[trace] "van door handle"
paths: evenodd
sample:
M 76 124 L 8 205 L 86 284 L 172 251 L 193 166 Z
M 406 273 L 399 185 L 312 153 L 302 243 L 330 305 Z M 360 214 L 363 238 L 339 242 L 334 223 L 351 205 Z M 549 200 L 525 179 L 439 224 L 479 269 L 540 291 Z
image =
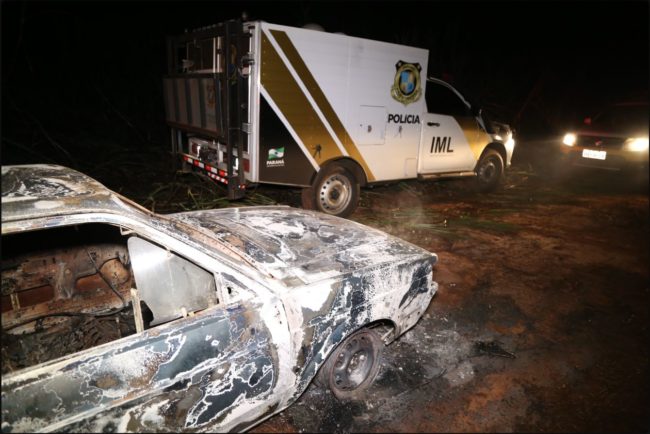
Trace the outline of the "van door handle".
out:
M 435 122 L 427 122 L 427 125 L 430 126 L 439 127 L 440 125 L 439 123 Z

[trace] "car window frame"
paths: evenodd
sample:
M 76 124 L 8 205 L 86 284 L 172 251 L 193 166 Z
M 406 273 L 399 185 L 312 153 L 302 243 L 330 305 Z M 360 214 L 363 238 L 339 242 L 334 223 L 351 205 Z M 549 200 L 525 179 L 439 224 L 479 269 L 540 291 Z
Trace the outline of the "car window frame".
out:
M 91 223 L 97 223 L 110 225 L 118 227 L 124 236 L 134 233 L 171 251 L 212 273 L 221 273 L 233 269 L 245 274 L 252 278 L 263 279 L 265 276 L 245 262 L 237 262 L 231 257 L 217 250 L 213 250 L 209 254 L 205 252 L 205 248 L 195 243 L 191 246 L 192 240 L 186 237 L 177 237 L 163 230 L 154 227 L 146 222 L 135 217 L 106 212 L 79 212 L 63 215 L 29 218 L 2 223 L 2 236 L 9 235 L 19 232 L 45 230 L 49 228 L 54 228 Z
M 116 227 L 124 237 L 137 236 L 155 244 L 164 249 L 188 261 L 210 273 L 214 279 L 218 302 L 203 309 L 191 312 L 184 316 L 137 331 L 130 335 L 78 351 L 50 360 L 5 374 L 7 378 L 57 363 L 65 363 L 72 358 L 79 357 L 98 348 L 112 345 L 131 338 L 136 339 L 149 331 L 156 330 L 161 327 L 178 326 L 180 322 L 187 321 L 197 316 L 203 316 L 205 312 L 231 307 L 236 304 L 242 304 L 246 298 L 235 295 L 225 290 L 227 286 L 223 279 L 223 272 L 228 273 L 228 264 L 219 264 L 220 259 L 212 257 L 161 231 L 131 217 L 108 213 L 76 213 L 63 216 L 38 217 L 2 223 L 2 236 L 8 236 L 29 231 L 45 231 L 53 229 L 89 224 L 103 224 Z M 174 248 L 163 242 L 160 238 L 171 240 L 174 245 L 181 246 L 182 249 Z M 250 292 L 254 293 L 256 288 L 245 288 Z M 135 312 L 137 308 L 131 303 L 131 308 Z M 185 255 L 178 250 L 186 250 Z M 190 248 L 194 255 L 189 254 Z

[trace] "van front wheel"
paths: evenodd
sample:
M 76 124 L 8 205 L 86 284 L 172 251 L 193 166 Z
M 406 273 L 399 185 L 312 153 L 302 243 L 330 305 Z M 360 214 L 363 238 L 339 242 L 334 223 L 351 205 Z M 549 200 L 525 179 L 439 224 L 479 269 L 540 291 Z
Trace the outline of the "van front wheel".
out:
M 489 192 L 494 190 L 501 184 L 504 173 L 504 164 L 501 155 L 496 151 L 488 148 L 482 156 L 476 168 L 476 175 L 477 173 L 476 183 L 478 191 L 483 192 Z

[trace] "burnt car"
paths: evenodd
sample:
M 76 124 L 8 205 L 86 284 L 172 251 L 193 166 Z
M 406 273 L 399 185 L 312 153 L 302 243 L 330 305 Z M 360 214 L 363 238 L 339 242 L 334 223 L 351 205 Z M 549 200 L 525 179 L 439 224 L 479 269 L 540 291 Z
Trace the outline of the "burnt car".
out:
M 381 349 L 417 323 L 438 288 L 432 276 L 437 255 L 377 230 L 329 215 L 281 206 L 232 208 L 161 215 L 150 212 L 82 173 L 56 165 L 2 166 L 2 431 L 243 431 L 294 403 L 315 377 L 339 399 L 355 399 L 371 384 L 378 370 Z
M 566 133 L 562 139 L 561 154 L 564 165 L 580 166 L 607 170 L 633 172 L 640 174 L 647 174 L 649 157 L 648 148 L 648 132 L 650 115 L 648 102 L 624 102 L 610 105 L 594 116 L 585 118 L 581 127 Z

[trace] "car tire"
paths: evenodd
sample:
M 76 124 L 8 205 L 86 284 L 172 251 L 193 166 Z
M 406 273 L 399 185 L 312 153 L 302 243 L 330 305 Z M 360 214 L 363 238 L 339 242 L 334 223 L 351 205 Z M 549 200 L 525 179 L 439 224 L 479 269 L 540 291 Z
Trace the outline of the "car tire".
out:
M 324 213 L 340 217 L 347 217 L 357 208 L 360 195 L 360 186 L 354 175 L 348 170 L 343 167 L 336 164 L 332 164 L 322 169 L 315 178 L 311 191 L 313 199 L 313 208 Z M 303 199 L 303 205 L 310 202 Z
M 380 368 L 380 357 L 384 345 L 378 334 L 370 329 L 361 329 L 351 335 L 336 347 L 318 373 L 315 382 L 319 387 L 328 387 L 335 397 L 340 400 L 347 400 L 359 398 L 362 393 L 372 384 Z
M 500 186 L 503 180 L 504 172 L 504 163 L 500 153 L 493 149 L 487 149 L 483 154 L 478 163 L 475 170 L 477 175 L 476 182 L 476 187 L 479 192 L 488 192 L 493 191 Z

